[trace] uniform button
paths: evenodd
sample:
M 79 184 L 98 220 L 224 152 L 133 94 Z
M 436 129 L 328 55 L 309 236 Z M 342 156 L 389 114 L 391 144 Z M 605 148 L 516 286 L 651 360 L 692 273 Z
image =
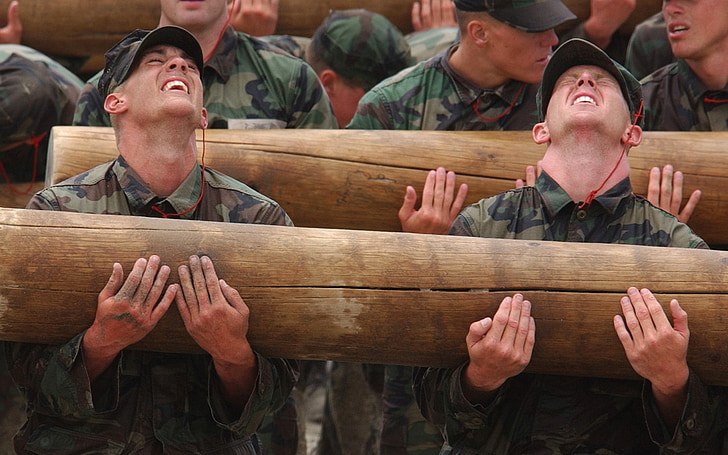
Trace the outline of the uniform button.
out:
M 583 221 L 585 220 L 587 216 L 587 212 L 584 210 L 579 210 L 576 215 L 576 216 L 579 221 Z
M 695 422 L 694 419 L 687 419 L 685 423 L 685 427 L 689 430 L 693 430 L 695 426 Z

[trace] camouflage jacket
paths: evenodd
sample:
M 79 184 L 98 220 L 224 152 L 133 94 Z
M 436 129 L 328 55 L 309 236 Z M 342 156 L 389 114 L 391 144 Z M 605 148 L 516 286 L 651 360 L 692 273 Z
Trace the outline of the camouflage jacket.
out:
M 327 94 L 312 68 L 300 60 L 263 41 L 235 31 L 229 26 L 213 54 L 207 59 L 202 75 L 204 95 L 204 105 L 208 111 L 208 121 L 211 128 L 247 129 L 252 128 L 310 128 L 339 129 Z M 97 73 L 85 86 L 77 105 L 73 125 L 110 126 L 110 120 L 103 107 L 103 102 L 96 86 L 101 73 Z
M 356 129 L 431 130 L 530 130 L 538 121 L 536 102 L 537 85 L 511 81 L 494 90 L 482 90 L 455 72 L 449 62 L 449 58 L 458 45 L 454 45 L 446 52 L 404 70 L 380 83 L 362 97 L 357 108 L 357 112 L 347 128 Z
M 620 454 L 694 453 L 700 447 L 706 453 L 721 453 L 713 445 L 705 446 L 706 442 L 720 446 L 716 431 L 725 431 L 725 419 L 716 417 L 725 412 L 726 392 L 703 385 L 698 377 L 690 371 L 688 399 L 680 421 L 674 429 L 667 429 L 660 418 L 647 381 L 584 378 L 548 375 L 522 374 L 508 380 L 488 405 L 472 404 L 464 397 L 460 380 L 463 367 L 449 369 L 417 368 L 414 380 L 415 395 L 424 415 L 445 433 L 447 441 L 442 454 L 512 454 L 533 453 L 564 454 L 568 453 L 613 455 Z M 595 199 L 587 209 L 582 210 L 553 179 L 543 172 L 537 180 L 535 186 L 512 190 L 480 201 L 464 210 L 451 228 L 450 234 L 494 238 L 603 243 L 618 243 L 672 247 L 707 248 L 706 243 L 671 215 L 653 206 L 643 198 L 633 194 L 628 178 Z
M 208 354 L 188 355 L 124 350 L 91 387 L 81 353 L 82 332 L 64 345 L 52 346 L 12 343 L 5 344 L 10 372 L 29 403 L 29 421 L 15 439 L 17 453 L 93 453 L 104 454 L 139 453 L 174 453 L 259 454 L 262 450 L 255 432 L 266 414 L 282 405 L 298 377 L 298 362 L 264 357 L 256 353 L 258 372 L 253 392 L 241 415 L 232 415 L 228 409 L 214 376 L 211 358 Z M 202 188 L 201 167 L 197 167 L 175 192 L 165 199 L 160 199 L 141 183 L 137 174 L 120 158 L 37 193 L 29 203 L 27 208 L 124 215 L 155 216 L 150 207 L 156 206 L 166 213 L 184 211 L 196 202 Z M 197 208 L 181 218 L 215 221 L 291 225 L 290 219 L 276 203 L 235 180 L 206 168 L 204 197 Z
M 649 131 L 728 131 L 728 85 L 721 90 L 708 90 L 699 78 L 690 68 L 684 60 L 679 59 L 674 63 L 664 67 L 645 78 L 641 81 L 645 110 L 644 130 Z
M 643 78 L 662 67 L 675 61 L 667 35 L 666 27 L 662 13 L 658 12 L 637 25 L 631 35 L 627 46 L 625 66 L 638 80 Z

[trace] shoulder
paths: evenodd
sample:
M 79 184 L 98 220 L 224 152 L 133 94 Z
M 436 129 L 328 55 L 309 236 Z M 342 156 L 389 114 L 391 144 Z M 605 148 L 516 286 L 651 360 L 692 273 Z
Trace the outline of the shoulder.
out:
M 39 208 L 62 211 L 70 210 L 76 211 L 72 208 L 81 200 L 98 201 L 112 194 L 121 190 L 118 185 L 109 185 L 108 183 L 113 173 L 112 168 L 114 161 L 101 165 L 46 188 L 36 193 L 28 204 L 28 208 Z

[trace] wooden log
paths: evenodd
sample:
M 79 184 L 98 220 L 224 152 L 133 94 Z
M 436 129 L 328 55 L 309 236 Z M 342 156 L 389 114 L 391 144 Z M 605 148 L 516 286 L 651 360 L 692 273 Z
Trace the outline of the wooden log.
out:
M 0 254 L 9 260 L 0 261 L 0 339 L 51 344 L 64 342 L 93 323 L 97 295 L 108 279 L 113 261 L 121 262 L 127 274 L 136 258 L 158 252 L 173 271 L 192 254 L 207 254 L 214 260 L 218 274 L 239 291 L 251 309 L 249 339 L 253 348 L 267 356 L 415 365 L 456 366 L 467 358 L 464 338 L 470 323 L 493 313 L 504 296 L 520 291 L 533 302 L 533 314 L 537 322 L 537 342 L 528 371 L 552 374 L 635 378 L 612 326 L 612 316 L 620 312 L 619 299 L 630 285 L 651 287 L 664 304 L 677 297 L 689 315 L 691 334 L 688 361 L 706 383 L 728 385 L 728 301 L 727 297 L 728 252 L 614 245 L 484 239 L 383 232 L 249 225 L 7 209 L 0 209 Z M 195 352 L 199 350 L 185 331 L 175 307 L 163 319 L 159 326 L 134 348 L 167 352 Z M 174 272 L 169 282 L 178 281 Z
M 44 188 L 44 182 L 31 182 L 13 183 L 9 185 L 0 183 L 0 207 L 13 208 L 23 208 L 34 193 Z
M 122 37 L 137 28 L 154 28 L 158 23 L 161 9 L 159 0 L 126 0 L 122 2 L 114 0 L 22 0 L 18 8 L 23 27 L 22 43 L 51 55 L 83 57 L 102 54 Z M 280 0 L 279 17 L 276 33 L 310 37 L 331 9 L 366 8 L 384 15 L 405 33 L 412 31 L 410 9 L 414 0 L 369 0 L 365 3 L 354 0 L 329 0 L 314 2 L 306 0 Z M 623 33 L 629 33 L 638 22 L 660 10 L 661 2 L 657 0 L 644 0 L 637 3 L 636 9 L 622 28 Z M 582 20 L 588 17 L 591 8 L 588 0 L 564 0 L 565 4 Z M 11 0 L 0 0 L 0 25 L 7 22 L 7 10 Z
M 332 228 L 400 231 L 397 214 L 407 185 L 412 185 L 420 192 L 428 170 L 442 166 L 457 173 L 461 182 L 468 183 L 470 189 L 467 204 L 512 188 L 516 178 L 525 176 L 525 166 L 536 163 L 543 155 L 545 146 L 535 144 L 529 132 L 359 131 L 344 130 L 206 130 L 206 164 L 250 185 L 279 202 L 298 226 Z M 712 246 L 728 245 L 728 202 L 721 191 L 728 186 L 728 156 L 725 151 L 728 132 L 645 132 L 642 144 L 630 151 L 631 177 L 636 194 L 646 194 L 649 171 L 654 166 L 673 165 L 685 174 L 685 196 L 698 187 L 704 193 L 689 225 Z M 114 158 L 117 154 L 112 130 L 108 128 L 74 127 L 55 127 L 49 145 L 47 184 L 55 183 Z M 201 132 L 198 147 L 202 151 Z

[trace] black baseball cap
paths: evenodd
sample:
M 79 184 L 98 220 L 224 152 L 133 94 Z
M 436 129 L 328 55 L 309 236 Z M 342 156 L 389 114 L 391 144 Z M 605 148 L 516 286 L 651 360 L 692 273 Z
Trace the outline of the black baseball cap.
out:
M 459 10 L 470 12 L 487 12 L 490 16 L 515 28 L 528 32 L 541 32 L 552 29 L 561 24 L 576 17 L 561 0 L 454 0 L 455 7 Z

